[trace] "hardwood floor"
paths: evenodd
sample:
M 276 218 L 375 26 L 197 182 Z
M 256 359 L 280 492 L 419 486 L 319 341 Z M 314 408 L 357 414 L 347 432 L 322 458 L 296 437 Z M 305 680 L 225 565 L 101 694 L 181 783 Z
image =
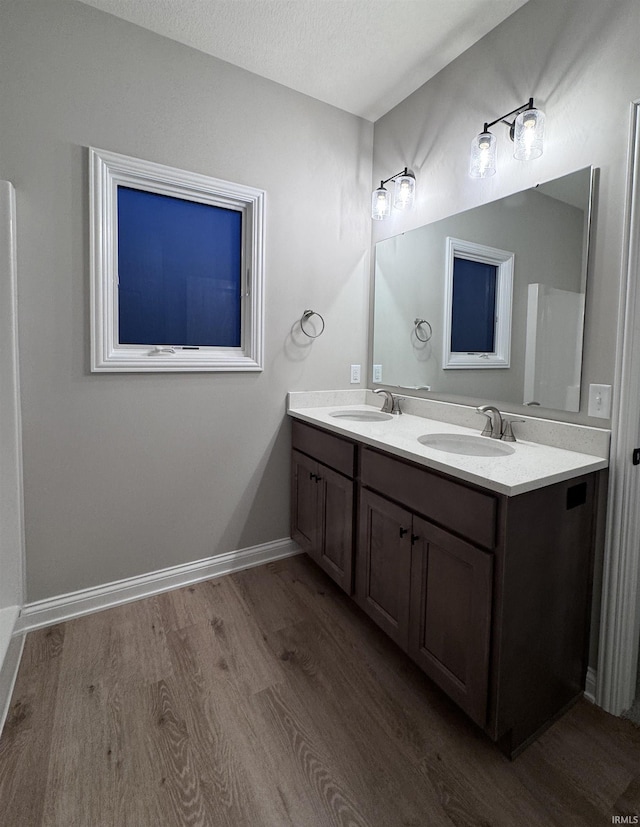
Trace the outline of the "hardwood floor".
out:
M 640 815 L 640 729 L 582 701 L 512 763 L 305 557 L 296 557 L 123 606 L 29 634 L 8 719 L 0 744 L 0 823 L 5 827 L 163 827 L 288 827 L 438 827 L 442 825 L 497 827 L 577 827 L 612 824 L 612 816 Z

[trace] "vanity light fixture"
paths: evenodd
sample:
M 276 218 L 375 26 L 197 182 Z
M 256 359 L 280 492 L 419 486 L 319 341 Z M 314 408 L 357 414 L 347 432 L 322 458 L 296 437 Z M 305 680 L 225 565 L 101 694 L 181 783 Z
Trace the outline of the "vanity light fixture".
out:
M 384 185 L 394 180 L 394 188 L 393 207 L 398 210 L 404 210 L 409 209 L 413 206 L 415 198 L 415 186 L 416 182 L 415 175 L 406 167 L 402 171 L 381 182 L 379 187 L 372 194 L 372 219 L 381 220 L 388 218 L 391 213 L 392 202 L 390 193 Z
M 531 97 L 527 103 L 501 116 L 492 122 L 484 124 L 483 131 L 472 140 L 469 175 L 473 178 L 486 178 L 496 173 L 496 137 L 488 130 L 500 121 L 509 127 L 509 136 L 514 143 L 514 158 L 521 160 L 530 160 L 540 157 L 543 151 L 543 139 L 545 116 L 542 111 L 534 107 L 534 101 Z M 516 115 L 513 121 L 506 120 Z

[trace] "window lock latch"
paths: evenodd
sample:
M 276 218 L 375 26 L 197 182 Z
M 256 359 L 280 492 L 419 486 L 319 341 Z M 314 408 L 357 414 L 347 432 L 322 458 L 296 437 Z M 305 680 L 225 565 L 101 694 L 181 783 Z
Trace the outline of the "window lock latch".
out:
M 175 348 L 171 347 L 164 347 L 156 346 L 149 352 L 148 356 L 155 356 L 171 354 L 175 354 Z

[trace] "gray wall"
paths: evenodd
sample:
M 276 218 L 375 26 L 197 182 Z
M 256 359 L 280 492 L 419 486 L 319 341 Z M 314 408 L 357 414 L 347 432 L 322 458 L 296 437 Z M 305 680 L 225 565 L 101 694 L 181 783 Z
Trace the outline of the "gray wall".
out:
M 367 122 L 81 4 L 66 0 L 0 0 L 0 179 L 12 180 L 17 191 L 19 338 L 21 360 L 28 602 L 289 536 L 289 431 L 284 413 L 286 391 L 343 387 L 349 382 L 349 363 L 365 362 L 370 231 L 366 205 L 370 198 L 372 126 Z M 266 242 L 266 367 L 262 374 L 91 375 L 88 370 L 88 302 L 89 280 L 87 150 L 90 145 L 265 189 L 267 193 Z M 326 333 L 311 345 L 291 329 L 306 307 L 318 310 L 326 319 Z
M 417 209 L 406 216 L 400 213 L 387 222 L 374 222 L 374 242 L 592 164 L 600 169 L 599 193 L 593 260 L 588 284 L 581 413 L 556 414 L 558 418 L 605 426 L 609 423 L 586 417 L 588 383 L 614 383 L 619 284 L 623 246 L 627 164 L 631 102 L 640 97 L 640 51 L 636 40 L 640 25 L 640 4 L 635 0 L 570 0 L 531 0 L 523 7 L 374 125 L 374 183 L 407 165 L 417 174 Z M 513 160 L 506 127 L 497 124 L 498 171 L 491 179 L 475 180 L 468 176 L 470 142 L 486 120 L 490 121 L 532 97 L 547 115 L 545 151 L 539 160 L 524 162 Z

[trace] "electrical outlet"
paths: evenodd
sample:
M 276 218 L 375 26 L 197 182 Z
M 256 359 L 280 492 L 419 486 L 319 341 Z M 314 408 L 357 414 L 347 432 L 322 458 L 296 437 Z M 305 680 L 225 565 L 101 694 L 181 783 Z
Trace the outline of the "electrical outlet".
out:
M 358 365 L 351 365 L 351 377 L 350 382 L 353 384 L 359 384 L 361 380 L 361 365 L 357 364 Z
M 611 403 L 612 385 L 590 384 L 589 389 L 588 415 L 594 417 L 609 419 L 611 416 Z
M 382 383 L 382 364 L 373 364 L 373 370 L 372 381 L 375 383 Z

